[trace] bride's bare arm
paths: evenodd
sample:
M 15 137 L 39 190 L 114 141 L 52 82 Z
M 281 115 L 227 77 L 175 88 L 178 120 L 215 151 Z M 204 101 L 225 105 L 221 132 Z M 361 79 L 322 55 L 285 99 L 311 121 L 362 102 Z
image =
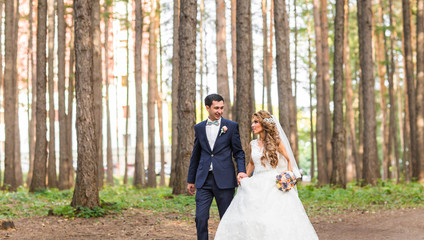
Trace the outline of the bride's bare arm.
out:
M 278 150 L 283 156 L 287 161 L 287 167 L 289 171 L 292 171 L 291 163 L 290 162 L 290 158 L 289 158 L 285 147 L 283 142 L 280 141 L 280 143 L 278 147 Z
M 253 162 L 251 158 L 250 159 L 250 160 L 247 167 L 246 168 L 248 177 L 249 177 L 251 176 L 254 169 L 255 168 Z

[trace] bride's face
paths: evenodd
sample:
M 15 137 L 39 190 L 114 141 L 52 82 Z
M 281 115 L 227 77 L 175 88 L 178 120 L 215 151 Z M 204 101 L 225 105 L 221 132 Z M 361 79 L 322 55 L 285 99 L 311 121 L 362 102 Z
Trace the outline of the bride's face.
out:
M 253 133 L 256 134 L 258 134 L 262 132 L 263 130 L 263 128 L 261 124 L 255 116 L 252 120 L 252 125 L 251 125 Z

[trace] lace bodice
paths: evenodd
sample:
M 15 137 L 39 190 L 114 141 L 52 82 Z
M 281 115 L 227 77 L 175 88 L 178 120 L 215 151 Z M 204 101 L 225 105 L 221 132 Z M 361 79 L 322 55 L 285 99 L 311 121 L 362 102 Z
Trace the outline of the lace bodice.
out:
M 254 175 L 262 172 L 279 170 L 277 171 L 287 170 L 287 160 L 278 152 L 277 151 L 278 159 L 279 159 L 278 164 L 276 168 L 274 168 L 267 162 L 265 162 L 265 166 L 264 167 L 261 163 L 261 158 L 263 155 L 263 146 L 261 149 L 258 144 L 258 139 L 254 139 L 256 140 L 251 141 L 251 156 L 255 167 L 254 171 Z

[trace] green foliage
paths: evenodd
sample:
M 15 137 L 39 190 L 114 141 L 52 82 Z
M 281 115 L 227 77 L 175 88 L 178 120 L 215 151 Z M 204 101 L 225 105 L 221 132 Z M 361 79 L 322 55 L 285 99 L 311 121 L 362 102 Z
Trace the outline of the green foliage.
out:
M 424 208 L 424 186 L 417 183 L 403 184 L 394 184 L 390 182 L 380 182 L 374 187 L 370 186 L 360 187 L 353 183 L 348 184 L 346 189 L 324 186 L 320 188 L 313 185 L 298 186 L 299 196 L 310 215 L 330 214 L 335 213 L 349 211 L 371 211 L 383 209 L 406 208 Z
M 195 197 L 183 195 L 172 195 L 172 189 L 167 187 L 138 189 L 130 186 L 118 186 L 114 187 L 106 186 L 100 193 L 101 205 L 92 209 L 82 207 L 74 208 L 70 206 L 73 190 L 60 191 L 56 189 L 50 189 L 29 194 L 25 188 L 20 188 L 15 192 L 0 191 L 0 218 L 5 219 L 49 215 L 62 216 L 68 218 L 85 218 L 102 217 L 109 214 L 119 214 L 122 210 L 136 208 L 148 210 L 160 214 L 172 214 L 183 220 L 192 219 L 195 213 Z M 318 187 L 313 184 L 298 186 L 299 195 L 310 216 L 325 215 L 355 211 L 372 211 L 381 209 L 404 208 L 424 208 L 424 186 L 417 183 L 405 184 L 394 184 L 390 182 L 379 182 L 377 186 L 360 187 L 353 183 L 349 184 L 346 189 L 336 188 L 328 186 Z M 212 206 L 212 217 L 218 217 L 218 212 L 215 201 Z

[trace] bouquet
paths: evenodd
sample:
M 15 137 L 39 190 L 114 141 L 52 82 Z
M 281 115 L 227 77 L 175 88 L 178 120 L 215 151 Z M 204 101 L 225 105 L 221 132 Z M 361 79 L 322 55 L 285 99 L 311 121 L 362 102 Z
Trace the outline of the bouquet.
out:
M 296 178 L 293 172 L 286 170 L 280 174 L 276 176 L 276 187 L 280 190 L 284 192 L 288 191 L 296 186 Z

